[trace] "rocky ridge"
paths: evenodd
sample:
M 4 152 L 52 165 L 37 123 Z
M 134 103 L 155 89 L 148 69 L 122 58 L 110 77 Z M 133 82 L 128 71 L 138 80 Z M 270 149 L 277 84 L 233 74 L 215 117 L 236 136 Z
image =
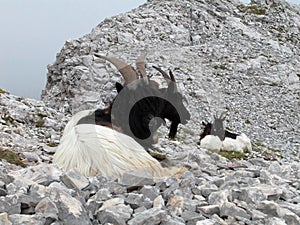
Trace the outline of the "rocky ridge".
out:
M 224 111 L 228 112 L 227 123 L 228 127 L 239 132 L 243 131 L 259 145 L 268 146 L 275 149 L 282 149 L 296 155 L 299 148 L 299 73 L 299 7 L 279 0 L 277 1 L 254 1 L 252 5 L 243 5 L 237 1 L 167 1 L 161 2 L 151 1 L 130 12 L 107 19 L 101 23 L 89 34 L 79 39 L 67 42 L 57 57 L 56 62 L 48 66 L 48 81 L 42 96 L 43 101 L 48 105 L 61 111 L 70 113 L 86 108 L 104 107 L 116 94 L 114 87 L 115 81 L 121 81 L 121 77 L 111 64 L 95 60 L 92 55 L 95 52 L 117 56 L 131 64 L 144 49 L 147 53 L 147 66 L 148 74 L 159 80 L 159 76 L 151 65 L 157 65 L 173 69 L 183 94 L 187 97 L 193 117 L 187 127 L 195 133 L 199 133 L 202 120 L 209 120 L 213 115 Z
M 7 224 L 205 224 L 300 224 L 300 214 L 299 113 L 300 76 L 299 37 L 300 13 L 299 7 L 280 0 L 266 1 L 252 1 L 251 5 L 243 5 L 237 1 L 162 1 L 152 0 L 132 11 L 107 19 L 101 23 L 89 34 L 76 40 L 67 41 L 54 63 L 48 66 L 48 81 L 42 97 L 43 102 L 14 96 L 0 90 L 0 108 L 1 114 L 0 129 L 1 141 L 0 152 L 9 150 L 17 154 L 28 167 L 22 168 L 3 159 L 0 163 L 0 223 Z M 156 180 L 144 174 L 128 173 L 118 180 L 104 177 L 85 178 L 73 171 L 64 173 L 51 163 L 52 157 L 64 126 L 73 112 L 86 108 L 103 107 L 115 96 L 114 81 L 122 81 L 116 70 L 107 62 L 94 60 L 92 53 L 98 52 L 117 56 L 132 64 L 143 49 L 147 51 L 147 72 L 164 85 L 159 75 L 152 68 L 152 64 L 173 69 L 181 90 L 188 99 L 192 120 L 186 125 L 179 128 L 177 140 L 169 140 L 163 135 L 154 150 L 168 155 L 172 162 L 185 165 L 190 169 L 179 177 Z M 198 143 L 202 120 L 208 120 L 215 114 L 227 110 L 226 126 L 233 130 L 246 133 L 253 141 L 254 151 L 243 155 L 243 159 L 233 159 L 199 148 Z M 167 134 L 166 128 L 162 127 L 161 134 Z

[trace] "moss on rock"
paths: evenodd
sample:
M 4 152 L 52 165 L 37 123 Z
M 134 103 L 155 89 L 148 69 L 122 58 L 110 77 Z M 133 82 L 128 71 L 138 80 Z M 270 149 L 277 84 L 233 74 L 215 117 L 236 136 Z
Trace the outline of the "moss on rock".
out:
M 12 164 L 19 165 L 17 166 L 25 167 L 27 166 L 20 158 L 15 152 L 7 150 L 0 149 L 0 159 L 3 159 Z

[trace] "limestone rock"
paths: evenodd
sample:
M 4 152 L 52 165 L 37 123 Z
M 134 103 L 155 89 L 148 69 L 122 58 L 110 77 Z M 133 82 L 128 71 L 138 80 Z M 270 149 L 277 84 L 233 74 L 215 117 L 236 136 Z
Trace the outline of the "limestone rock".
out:
M 62 178 L 61 178 L 66 185 L 66 186 L 70 186 L 75 188 L 79 190 L 81 190 L 85 188 L 89 185 L 89 183 L 88 179 L 75 171 L 69 171 L 63 175 Z
M 42 95 L 42 101 L 15 96 L 0 89 L 0 224 L 50 224 L 54 225 L 73 224 L 160 224 L 164 225 L 203 224 L 299 224 L 300 185 L 299 144 L 300 129 L 299 114 L 300 67 L 299 46 L 300 7 L 282 0 L 266 1 L 252 1 L 248 6 L 236 1 L 202 1 L 180 0 L 168 1 L 150 0 L 136 9 L 104 20 L 88 34 L 80 38 L 67 41 L 52 64 L 48 65 L 47 83 Z M 166 70 L 171 69 L 176 79 L 178 88 L 186 99 L 192 119 L 185 125 L 179 124 L 176 140 L 168 140 L 169 121 L 159 129 L 159 142 L 150 150 L 167 156 L 169 162 L 162 164 L 184 166 L 189 170 L 179 176 L 157 179 L 144 173 L 130 172 L 118 179 L 100 176 L 85 178 L 70 172 L 64 173 L 52 163 L 53 156 L 60 141 L 61 133 L 73 113 L 84 109 L 105 108 L 116 95 L 115 82 L 125 82 L 114 66 L 104 60 L 94 59 L 93 54 L 113 55 L 127 62 L 135 69 L 135 60 L 144 49 L 146 53 L 146 69 L 149 76 L 164 88 L 168 85 L 152 66 L 158 66 Z M 237 155 L 243 159 L 222 156 L 217 152 L 208 151 L 198 144 L 203 121 L 209 121 L 215 114 L 227 113 L 226 128 L 239 133 L 245 133 L 251 140 L 252 150 Z M 6 154 L 14 158 L 2 157 Z
M 250 215 L 243 209 L 239 207 L 232 203 L 228 202 L 227 202 L 223 204 L 220 209 L 220 215 L 223 216 L 228 216 L 239 217 L 243 218 L 250 219 Z
M 149 209 L 140 213 L 134 214 L 132 219 L 128 221 L 128 224 L 131 225 L 139 225 L 148 224 L 146 225 L 155 224 L 160 224 L 161 221 L 165 219 L 166 215 L 166 211 L 162 210 L 158 208 L 152 208 L 150 209 Z
M 154 184 L 154 180 L 152 176 L 151 175 L 144 172 L 138 171 L 131 171 L 133 172 L 124 173 L 120 179 L 119 178 L 119 183 L 130 187 L 142 186 L 147 185 Z

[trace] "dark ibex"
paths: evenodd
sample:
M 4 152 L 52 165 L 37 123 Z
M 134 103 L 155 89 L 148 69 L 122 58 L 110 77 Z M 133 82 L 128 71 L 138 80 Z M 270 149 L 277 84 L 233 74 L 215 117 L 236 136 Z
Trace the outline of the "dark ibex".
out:
M 125 84 L 116 83 L 118 94 L 108 108 L 102 109 L 81 111 L 74 115 L 65 127 L 63 135 L 54 157 L 53 162 L 65 171 L 75 170 L 86 176 L 102 175 L 106 176 L 119 177 L 124 173 L 134 170 L 144 171 L 151 174 L 156 177 L 169 176 L 182 172 L 181 168 L 163 168 L 159 162 L 148 154 L 142 146 L 148 146 L 153 143 L 154 134 L 165 118 L 172 122 L 170 130 L 169 137 L 175 137 L 179 123 L 186 123 L 190 118 L 190 114 L 184 106 L 182 95 L 177 91 L 176 84 L 173 74 L 170 71 L 170 76 L 166 76 L 166 73 L 157 68 L 164 76 L 168 81 L 168 88 L 159 88 L 157 82 L 151 80 L 147 77 L 144 62 L 144 56 L 139 57 L 137 61 L 137 67 L 141 75 L 141 80 L 135 71 L 128 65 L 122 61 L 113 57 L 109 57 L 97 55 L 95 56 L 106 59 L 115 65 L 125 79 Z
M 132 137 L 141 144 L 146 147 L 148 147 L 156 141 L 155 135 L 157 130 L 166 119 L 171 120 L 171 125 L 169 133 L 169 138 L 175 138 L 176 136 L 178 125 L 179 123 L 186 124 L 190 118 L 190 114 L 182 102 L 185 100 L 181 93 L 178 92 L 176 82 L 173 73 L 169 70 L 169 75 L 161 69 L 154 66 L 154 68 L 160 72 L 166 80 L 168 84 L 168 88 L 160 88 L 157 82 L 152 80 L 146 75 L 145 62 L 145 55 L 143 54 L 136 60 L 136 66 L 141 76 L 129 65 L 121 60 L 114 57 L 103 56 L 95 53 L 96 57 L 104 59 L 110 62 L 116 67 L 123 77 L 125 81 L 125 84 L 116 83 L 116 87 L 118 94 L 111 105 L 107 109 L 101 110 L 96 110 L 94 114 L 90 115 L 89 118 L 84 118 L 78 122 L 81 123 L 98 123 L 101 121 L 100 125 L 105 125 L 104 121 L 109 127 L 109 123 L 112 123 L 114 127 L 118 127 L 123 133 Z

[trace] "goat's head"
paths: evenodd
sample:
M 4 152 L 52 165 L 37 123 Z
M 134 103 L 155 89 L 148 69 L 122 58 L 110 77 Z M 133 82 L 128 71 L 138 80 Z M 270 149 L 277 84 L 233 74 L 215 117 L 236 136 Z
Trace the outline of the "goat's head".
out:
M 212 125 L 211 134 L 217 136 L 222 140 L 224 140 L 225 136 L 225 131 L 223 123 L 225 119 L 225 115 L 223 113 L 220 117 L 214 116 L 214 121 Z
M 202 123 L 205 127 L 204 126 L 204 130 L 200 135 L 200 140 L 204 138 L 207 135 L 214 135 L 219 137 L 221 139 L 219 140 L 224 140 L 225 136 L 225 131 L 223 123 L 225 119 L 225 115 L 223 114 L 222 113 L 220 117 L 214 116 L 214 119 L 213 123 L 211 123 L 205 122 L 207 123 L 202 122 Z
M 170 138 L 174 138 L 176 136 L 177 128 L 177 127 L 179 123 L 186 124 L 190 118 L 190 114 L 186 107 L 185 108 L 184 102 L 187 102 L 186 98 L 177 90 L 177 86 L 175 78 L 171 70 L 169 70 L 169 75 L 159 67 L 153 66 L 153 67 L 161 73 L 167 82 L 169 87 L 165 88 L 161 88 L 160 91 L 162 92 L 164 97 L 167 101 L 165 104 L 164 117 L 172 121 L 171 127 L 169 135 Z
M 190 115 L 183 103 L 184 98 L 177 90 L 175 79 L 171 71 L 170 76 L 160 69 L 155 67 L 165 78 L 168 82 L 168 88 L 159 88 L 158 83 L 150 79 L 146 74 L 145 63 L 144 64 L 145 57 L 144 53 L 137 59 L 136 64 L 139 74 L 130 66 L 126 63 L 114 57 L 109 57 L 96 54 L 94 55 L 112 63 L 119 71 L 125 80 L 125 84 L 124 86 L 119 83 L 116 83 L 116 87 L 118 94 L 114 101 L 112 109 L 112 113 L 115 119 L 112 121 L 117 126 L 121 127 L 124 132 L 125 133 L 133 137 L 143 144 L 148 143 L 153 143 L 153 134 L 166 119 L 171 120 L 171 125 L 169 137 L 174 138 L 176 135 L 178 123 L 182 123 L 185 124 L 190 119 Z

